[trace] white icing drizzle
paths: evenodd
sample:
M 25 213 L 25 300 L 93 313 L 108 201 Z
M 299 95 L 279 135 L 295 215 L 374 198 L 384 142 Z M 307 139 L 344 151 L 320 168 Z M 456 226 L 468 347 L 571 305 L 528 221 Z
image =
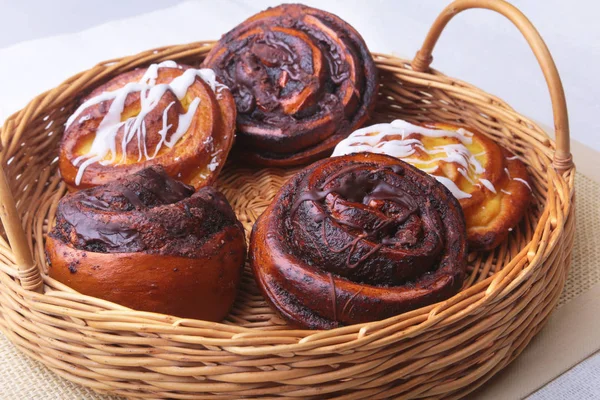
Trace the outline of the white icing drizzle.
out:
M 478 186 L 482 185 L 493 193 L 497 193 L 493 183 L 486 179 L 479 178 L 477 183 L 470 178 L 469 173 L 481 174 L 486 171 L 476 158 L 486 153 L 485 151 L 473 155 L 464 144 L 471 144 L 473 134 L 462 128 L 455 131 L 427 128 L 412 124 L 403 120 L 395 120 L 390 123 L 383 123 L 374 125 L 357 130 L 339 143 L 334 150 L 332 157 L 361 152 L 369 152 L 390 155 L 412 164 L 418 164 L 420 169 L 429 173 L 435 172 L 440 161 L 459 164 L 458 172 L 473 185 Z M 405 138 L 413 133 L 428 137 L 450 137 L 458 139 L 461 143 L 436 146 L 432 149 L 427 149 L 419 139 Z M 450 179 L 434 175 L 436 179 L 446 186 L 458 199 L 471 198 L 470 194 L 460 190 L 456 184 Z M 422 160 L 410 157 L 415 153 L 417 148 L 429 155 L 445 154 L 445 157 Z M 400 136 L 402 139 L 390 138 L 390 136 Z
M 488 180 L 483 178 L 479 178 L 479 182 L 483 185 L 489 190 L 495 194 L 497 193 L 493 184 Z
M 524 184 L 528 187 L 531 192 L 532 190 L 532 189 L 529 183 L 525 180 L 521 178 L 513 178 L 513 180 L 518 181 Z
M 87 121 L 90 116 L 78 117 L 89 107 L 112 100 L 108 111 L 103 118 L 98 127 L 90 149 L 88 153 L 78 157 L 73 161 L 73 165 L 79 167 L 75 182 L 76 186 L 80 184 L 86 168 L 93 163 L 100 162 L 103 166 L 116 163 L 117 135 L 119 131 L 123 127 L 123 135 L 119 144 L 123 155 L 117 164 L 124 163 L 126 159 L 126 148 L 131 141 L 136 139 L 138 146 L 138 162 L 143 159 L 150 160 L 156 157 L 163 145 L 172 148 L 187 132 L 200 103 L 200 98 L 196 97 L 192 100 L 184 114 L 180 114 L 176 131 L 171 134 L 169 140 L 166 139 L 172 125 L 167 123 L 168 110 L 172 107 L 175 102 L 171 102 L 165 109 L 162 116 L 162 129 L 156 134 L 160 135 L 160 140 L 150 155 L 146 146 L 146 125 L 144 119 L 158 104 L 160 100 L 167 91 L 171 91 L 179 100 L 183 98 L 197 77 L 201 78 L 219 98 L 222 90 L 227 87 L 217 81 L 214 71 L 210 69 L 187 69 L 180 75 L 167 84 L 156 84 L 159 68 L 182 68 L 173 61 L 165 61 L 158 64 L 153 64 L 148 67 L 141 79 L 137 82 L 131 82 L 116 90 L 102 93 L 86 101 L 70 116 L 65 125 L 67 129 L 79 118 L 79 123 Z M 139 91 L 141 108 L 139 114 L 124 121 L 121 118 L 128 95 Z M 217 162 L 212 171 L 219 165 L 214 156 L 212 162 Z M 110 153 L 111 159 L 105 159 Z
M 519 158 L 519 156 L 515 155 L 513 156 L 505 158 L 508 160 L 515 160 Z
M 508 195 L 512 195 L 512 192 L 508 191 L 504 189 L 501 189 L 501 192 Z
M 92 118 L 91 115 L 87 115 L 82 117 L 79 119 L 79 122 L 80 124 L 85 122 L 91 119 Z
M 504 170 L 510 180 L 513 180 L 518 181 L 524 184 L 528 187 L 531 192 L 532 190 L 532 189 L 529 183 L 525 180 L 521 178 L 512 178 L 508 168 L 505 167 Z
M 212 172 L 214 172 L 217 168 L 219 166 L 219 162 L 217 157 L 220 152 L 221 154 L 222 150 L 223 149 L 219 149 L 219 150 L 212 154 L 211 155 L 212 157 L 211 161 L 208 165 L 208 169 Z
M 475 185 L 474 181 L 470 178 L 467 172 L 464 168 L 458 168 L 458 172 L 470 183 L 473 185 Z
M 459 189 L 457 185 L 450 179 L 449 178 L 435 175 L 431 175 L 441 183 L 448 188 L 453 195 L 459 200 L 466 198 L 470 198 L 472 196 L 471 195 Z
M 452 137 L 457 139 L 464 144 L 471 144 L 473 134 L 461 128 L 456 131 L 452 131 L 428 128 L 415 125 L 403 120 L 396 119 L 390 123 L 385 123 L 377 124 L 359 129 L 355 131 L 347 138 L 338 144 L 334 152 L 333 156 L 343 155 L 350 153 L 343 152 L 345 147 L 360 144 L 365 144 L 371 147 L 376 147 L 385 136 L 398 135 L 402 135 L 402 140 L 397 142 L 397 146 L 406 146 L 411 144 L 410 141 L 415 141 L 422 144 L 418 139 L 412 139 L 404 140 L 406 136 L 415 133 L 430 137 Z M 376 135 L 369 136 L 367 135 L 377 132 Z M 360 140 L 352 140 L 350 139 L 360 138 Z M 340 151 L 342 154 L 335 154 Z

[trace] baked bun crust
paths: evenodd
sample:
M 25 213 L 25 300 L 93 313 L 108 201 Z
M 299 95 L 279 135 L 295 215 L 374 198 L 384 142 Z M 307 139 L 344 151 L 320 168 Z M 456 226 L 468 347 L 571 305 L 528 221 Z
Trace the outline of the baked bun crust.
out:
M 429 175 L 395 158 L 376 154 L 362 153 L 348 156 L 329 158 L 315 163 L 298 173 L 283 186 L 271 204 L 255 223 L 250 240 L 250 262 L 258 284 L 265 296 L 282 316 L 293 324 L 313 329 L 324 329 L 382 319 L 446 299 L 461 289 L 466 266 L 466 232 L 460 204 L 445 187 Z
M 302 165 L 329 155 L 338 142 L 364 123 L 373 110 L 378 88 L 378 77 L 374 62 L 363 39 L 357 31 L 337 16 L 320 10 L 296 4 L 285 4 L 254 15 L 223 36 L 207 56 L 203 65 L 214 70 L 222 81 L 231 88 L 237 107 L 238 150 L 241 158 L 255 164 L 271 166 Z
M 105 185 L 70 194 L 61 199 L 57 211 L 55 225 L 47 237 L 46 250 L 50 276 L 83 294 L 107 300 L 138 310 L 168 314 L 180 317 L 219 321 L 226 316 L 234 301 L 246 253 L 244 230 L 224 196 L 211 187 L 205 187 L 194 193 L 194 189 L 167 176 L 161 167 L 152 167 Z

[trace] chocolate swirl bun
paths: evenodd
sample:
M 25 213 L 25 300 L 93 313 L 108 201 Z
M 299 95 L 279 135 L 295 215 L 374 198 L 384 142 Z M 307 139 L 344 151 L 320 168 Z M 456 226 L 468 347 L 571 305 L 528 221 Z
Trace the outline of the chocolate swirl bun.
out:
M 374 107 L 378 84 L 378 78 L 374 62 L 361 35 L 346 22 L 334 15 L 317 9 L 295 4 L 285 4 L 262 12 L 248 19 L 222 37 L 204 61 L 204 66 L 212 68 L 223 82 L 230 87 L 237 106 L 237 125 L 240 151 L 254 163 L 272 166 L 288 166 L 305 164 L 328 155 L 337 143 L 366 121 Z
M 466 266 L 466 232 L 463 214 L 459 203 L 445 187 L 427 174 L 395 158 L 383 155 L 362 153 L 322 160 L 304 169 L 283 186 L 270 206 L 257 221 L 253 229 L 250 245 L 250 259 L 259 287 L 274 306 L 287 320 L 304 327 L 321 329 L 382 319 L 448 298 L 460 290 Z
M 46 248 L 50 276 L 84 294 L 108 300 L 134 309 L 175 315 L 181 317 L 218 321 L 227 314 L 234 300 L 245 256 L 245 240 L 243 228 L 223 195 L 211 187 L 205 187 L 194 193 L 194 188 L 169 178 L 162 167 L 150 167 L 132 175 L 95 188 L 84 190 L 66 196 L 59 202 L 55 225 L 47 237 Z

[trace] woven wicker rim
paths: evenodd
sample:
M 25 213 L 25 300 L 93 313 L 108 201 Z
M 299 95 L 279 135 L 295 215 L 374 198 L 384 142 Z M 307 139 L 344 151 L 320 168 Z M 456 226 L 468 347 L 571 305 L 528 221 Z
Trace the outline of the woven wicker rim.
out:
M 120 73 L 150 63 L 170 59 L 197 65 L 212 46 L 211 41 L 165 47 L 132 56 L 103 62 L 35 98 L 29 105 L 6 121 L 1 133 L 3 172 L 0 176 L 0 213 L 8 241 L 0 237 L 0 328 L 24 353 L 39 360 L 64 377 L 98 390 L 133 397 L 201 398 L 200 392 L 226 397 L 253 396 L 322 396 L 326 393 L 347 398 L 426 397 L 437 396 L 460 397 L 472 391 L 517 356 L 544 323 L 559 298 L 570 263 L 574 226 L 573 188 L 574 170 L 569 150 L 568 118 L 561 82 L 548 50 L 532 24 L 515 8 L 499 0 L 457 0 L 438 17 L 411 66 L 409 61 L 380 54 L 374 55 L 381 75 L 381 93 L 373 123 L 400 117 L 413 122 L 436 120 L 473 126 L 523 158 L 531 174 L 535 199 L 532 209 L 504 244 L 491 253 L 470 255 L 469 274 L 464 290 L 449 300 L 385 320 L 320 332 L 289 329 L 276 317 L 258 293 L 248 270 L 235 308 L 222 324 L 140 312 L 82 295 L 39 272 L 45 270 L 43 239 L 65 188 L 56 171 L 56 148 L 63 124 L 83 92 Z M 474 7 L 491 9 L 505 15 L 521 30 L 538 59 L 548 83 L 555 114 L 556 144 L 533 122 L 513 111 L 505 102 L 466 83 L 428 69 L 433 48 L 447 22 L 460 11 Z M 252 170 L 228 163 L 218 183 L 248 230 L 280 185 L 294 172 L 274 169 Z

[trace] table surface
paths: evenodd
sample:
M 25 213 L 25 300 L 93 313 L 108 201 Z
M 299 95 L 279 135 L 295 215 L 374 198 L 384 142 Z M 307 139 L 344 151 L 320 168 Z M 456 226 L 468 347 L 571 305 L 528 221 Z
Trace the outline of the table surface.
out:
M 130 0 L 126 2 L 111 2 L 66 0 L 17 2 L 9 0 L 0 0 L 3 22 L 0 26 L 0 110 L 0 121 L 26 104 L 34 95 L 54 86 L 69 76 L 102 60 L 164 45 L 215 38 L 257 11 L 282 1 L 256 0 L 197 1 L 184 4 L 182 0 Z M 461 78 L 502 98 L 522 113 L 551 126 L 553 120 L 546 86 L 538 65 L 526 43 L 514 27 L 500 16 L 484 10 L 474 10 L 465 13 L 449 24 L 434 52 L 434 67 L 451 76 Z M 600 6 L 595 0 L 579 0 L 577 7 L 565 0 L 548 0 L 543 3 L 524 0 L 512 0 L 514 4 L 530 18 L 548 44 L 562 77 L 568 102 L 572 137 L 593 149 L 600 151 L 600 121 L 596 116 L 600 111 L 600 75 L 595 72 L 600 62 L 600 27 L 596 21 Z M 415 0 L 362 2 L 357 0 L 337 1 L 304 1 L 304 3 L 332 11 L 348 21 L 361 33 L 372 51 L 389 53 L 410 58 L 419 47 L 432 21 L 449 1 L 445 0 L 430 0 L 426 2 Z M 596 355 L 578 365 L 533 395 L 532 399 L 577 398 L 600 398 L 600 356 Z M 181 17 L 177 19 L 166 17 L 161 23 L 134 30 L 128 28 L 128 20 L 120 20 L 151 12 L 160 17 L 163 9 L 179 5 Z M 103 29 L 118 36 L 118 40 L 87 42 L 94 30 L 100 33 Z M 186 16 L 185 9 L 203 10 Z

